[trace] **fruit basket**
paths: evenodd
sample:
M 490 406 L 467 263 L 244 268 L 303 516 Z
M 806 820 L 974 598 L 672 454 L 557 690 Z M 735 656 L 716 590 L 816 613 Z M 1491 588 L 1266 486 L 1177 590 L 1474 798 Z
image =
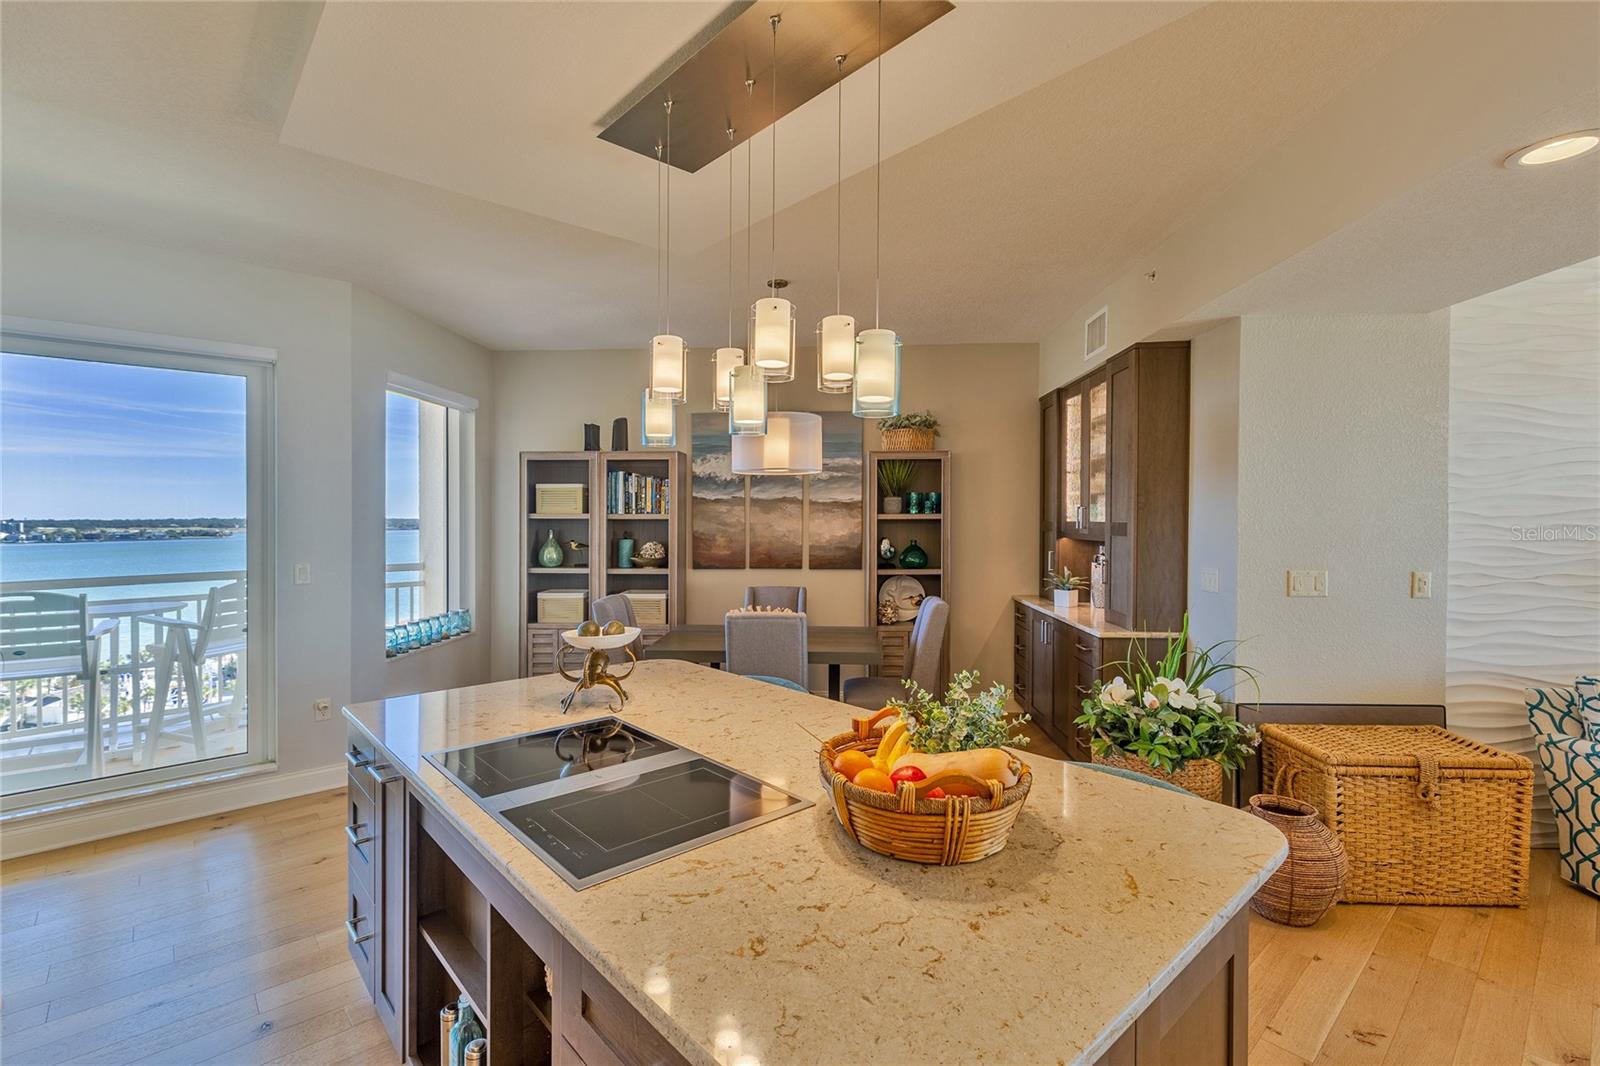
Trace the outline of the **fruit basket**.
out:
M 876 726 L 894 712 L 885 709 L 870 717 L 854 719 L 854 729 L 825 740 L 818 756 L 822 786 L 830 792 L 839 823 L 854 840 L 873 851 L 899 860 L 947 866 L 981 860 L 1002 850 L 1031 787 L 1032 774 L 1027 764 L 1015 758 L 1017 783 L 1004 788 L 998 780 L 981 780 L 958 770 L 943 770 L 916 782 L 902 781 L 892 793 L 857 786 L 833 768 L 840 754 L 853 749 L 872 756 L 884 735 Z M 929 799 L 926 794 L 937 788 L 982 793 Z

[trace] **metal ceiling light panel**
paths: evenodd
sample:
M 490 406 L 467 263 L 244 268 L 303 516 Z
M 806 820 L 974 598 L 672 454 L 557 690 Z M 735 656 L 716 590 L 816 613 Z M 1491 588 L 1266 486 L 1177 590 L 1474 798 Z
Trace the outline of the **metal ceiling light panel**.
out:
M 885 8 L 880 46 L 877 5 L 869 0 L 818 0 L 801 3 L 762 0 L 744 7 L 728 22 L 726 12 L 712 23 L 713 33 L 680 61 L 651 73 L 614 111 L 603 117 L 600 138 L 653 159 L 662 105 L 669 96 L 683 105 L 683 119 L 676 130 L 672 166 L 694 173 L 732 148 L 724 133 L 729 125 L 738 130 L 736 144 L 749 139 L 776 120 L 764 107 L 757 109 L 749 94 L 740 91 L 748 78 L 764 83 L 775 72 L 768 52 L 771 16 L 781 14 L 784 20 L 785 51 L 778 57 L 776 71 L 782 90 L 777 102 L 776 118 L 781 118 L 945 14 L 955 6 L 945 0 L 901 0 Z M 836 71 L 833 58 L 841 52 L 849 57 L 843 71 Z

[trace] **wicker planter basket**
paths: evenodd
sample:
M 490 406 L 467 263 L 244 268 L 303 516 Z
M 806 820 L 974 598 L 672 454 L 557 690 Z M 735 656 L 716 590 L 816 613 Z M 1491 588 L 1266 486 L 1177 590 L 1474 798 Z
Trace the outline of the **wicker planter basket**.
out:
M 928 451 L 934 449 L 936 433 L 933 429 L 908 428 L 896 428 L 881 431 L 882 448 L 891 451 Z
M 1263 794 L 1249 798 L 1249 812 L 1281 830 L 1287 839 L 1289 854 L 1284 863 L 1256 893 L 1251 902 L 1252 909 L 1271 921 L 1292 926 L 1314 925 L 1339 898 L 1348 874 L 1348 867 L 1340 840 L 1320 821 L 1316 807 L 1285 795 Z
M 1530 761 L 1432 726 L 1268 725 L 1262 727 L 1261 761 L 1264 781 L 1286 776 L 1286 793 L 1315 807 L 1343 845 L 1350 875 L 1341 898 L 1346 902 L 1441 905 L 1527 905 L 1533 776 Z
M 919 798 L 918 789 L 925 791 L 947 779 L 944 774 L 919 783 L 902 782 L 894 794 L 857 787 L 832 768 L 835 760 L 841 752 L 853 749 L 872 755 L 876 750 L 882 733 L 873 730 L 874 719 L 856 719 L 856 730 L 827 739 L 819 754 L 820 781 L 831 796 L 839 823 L 854 840 L 874 852 L 901 860 L 936 865 L 952 865 L 977 861 L 1002 850 L 1031 787 L 1031 770 L 1021 761 L 1016 785 L 1002 789 L 998 782 L 981 783 L 961 775 L 968 782 L 989 787 L 989 795 L 981 797 L 956 796 L 940 799 Z
M 1093 753 L 1092 758 L 1093 763 L 1111 766 L 1136 772 L 1173 784 L 1209 801 L 1220 803 L 1223 798 L 1224 773 L 1221 764 L 1209 759 L 1192 759 L 1178 770 L 1171 772 L 1160 770 L 1141 758 L 1120 754 L 1114 748 L 1109 754 Z

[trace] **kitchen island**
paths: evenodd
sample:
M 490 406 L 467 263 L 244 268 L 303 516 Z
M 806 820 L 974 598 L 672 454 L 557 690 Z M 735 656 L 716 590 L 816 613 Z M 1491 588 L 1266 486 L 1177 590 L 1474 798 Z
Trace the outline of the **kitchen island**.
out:
M 748 1063 L 1113 1062 L 1245 1062 L 1246 902 L 1286 853 L 1281 834 L 1245 813 L 1026 753 L 1035 782 L 1005 851 L 974 865 L 934 867 L 898 862 L 867 851 L 845 836 L 817 779 L 816 740 L 848 728 L 850 707 L 679 661 L 650 661 L 626 681 L 625 721 L 817 804 L 577 892 L 425 757 L 426 753 L 605 715 L 611 710 L 598 692 L 585 692 L 566 718 L 558 708 L 568 684 L 551 675 L 346 707 L 351 729 L 351 945 L 392 1033 L 407 1058 L 437 1063 L 437 1009 L 463 990 L 488 1014 L 491 1061 Z

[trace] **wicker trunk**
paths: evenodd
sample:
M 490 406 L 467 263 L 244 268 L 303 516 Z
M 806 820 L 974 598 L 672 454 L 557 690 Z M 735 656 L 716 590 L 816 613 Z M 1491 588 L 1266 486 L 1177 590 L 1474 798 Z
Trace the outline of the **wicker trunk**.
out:
M 1523 905 L 1527 904 L 1533 775 L 1529 761 L 1435 727 L 1291 725 L 1265 725 L 1261 752 L 1263 780 L 1281 782 L 1277 790 L 1314 806 L 1343 844 L 1350 874 L 1341 899 L 1346 902 L 1443 905 Z

